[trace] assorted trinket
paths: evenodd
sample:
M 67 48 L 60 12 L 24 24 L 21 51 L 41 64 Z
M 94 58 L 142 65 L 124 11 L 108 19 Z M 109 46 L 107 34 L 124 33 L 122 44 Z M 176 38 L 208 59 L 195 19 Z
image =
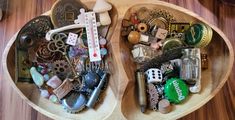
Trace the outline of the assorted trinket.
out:
M 189 21 L 178 21 L 172 14 L 167 11 L 156 8 L 151 9 L 144 7 L 132 11 L 129 16 L 126 16 L 122 23 L 121 35 L 128 41 L 133 48 L 131 51 L 133 57 L 133 61 L 137 63 L 136 78 L 138 93 L 138 99 L 141 110 L 141 112 L 145 112 L 147 107 L 155 111 L 158 111 L 164 114 L 170 112 L 173 104 L 179 104 L 185 101 L 189 95 L 189 93 L 200 93 L 201 87 L 201 69 L 208 69 L 208 57 L 206 53 L 201 53 L 200 50 L 207 46 L 211 41 L 213 32 L 211 28 L 206 24 Z
M 113 6 L 104 0 L 98 0 L 94 6 L 93 11 L 89 10 L 81 3 L 75 0 L 61 0 L 56 2 L 52 9 L 51 16 L 40 16 L 27 23 L 20 31 L 17 37 L 16 48 L 16 63 L 17 65 L 16 78 L 18 82 L 33 82 L 40 90 L 41 97 L 48 98 L 51 102 L 62 105 L 67 112 L 71 113 L 75 113 L 79 112 L 85 108 L 94 108 L 95 104 L 97 104 L 99 97 L 107 86 L 109 71 L 107 70 L 106 57 L 108 55 L 108 51 L 106 47 L 107 41 L 106 39 L 107 29 L 111 23 L 111 19 L 108 12 Z M 97 28 L 102 25 L 102 28 Z

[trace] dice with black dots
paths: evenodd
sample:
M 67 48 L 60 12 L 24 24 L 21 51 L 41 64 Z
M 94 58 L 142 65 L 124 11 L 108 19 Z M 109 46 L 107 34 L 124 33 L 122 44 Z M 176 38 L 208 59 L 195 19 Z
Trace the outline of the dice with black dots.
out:
M 148 69 L 145 73 L 147 76 L 147 82 L 150 83 L 158 83 L 162 82 L 163 78 L 163 76 L 161 70 L 156 68 L 150 68 L 152 69 Z

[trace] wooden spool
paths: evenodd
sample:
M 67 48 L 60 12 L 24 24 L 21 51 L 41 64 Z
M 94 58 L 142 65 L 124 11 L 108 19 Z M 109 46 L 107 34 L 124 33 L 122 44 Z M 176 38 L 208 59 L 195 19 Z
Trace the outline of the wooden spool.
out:
M 41 97 L 38 89 L 34 84 L 20 83 L 14 83 L 15 76 L 15 64 L 14 59 L 15 55 L 14 51 L 15 45 L 14 43 L 17 35 L 17 33 L 13 36 L 5 48 L 2 61 L 5 78 L 9 81 L 14 90 L 31 106 L 38 111 L 54 119 L 69 119 L 73 120 L 77 119 L 88 120 L 97 119 L 95 120 L 104 119 L 120 120 L 127 119 L 135 120 L 150 119 L 158 120 L 167 119 L 176 119 L 186 115 L 194 111 L 202 106 L 210 100 L 222 87 L 228 78 L 231 71 L 234 60 L 234 53 L 230 42 L 221 30 L 207 22 L 198 15 L 188 10 L 175 5 L 160 1 L 150 0 L 108 0 L 113 6 L 111 13 L 112 23 L 111 28 L 108 34 L 109 43 L 108 44 L 108 48 L 111 53 L 109 60 L 111 60 L 109 67 L 112 69 L 112 74 L 109 82 L 109 86 L 105 93 L 103 101 L 101 104 L 97 105 L 95 109 L 90 109 L 77 114 L 69 114 L 64 111 L 61 105 L 57 105 L 52 103 L 46 99 Z M 141 113 L 135 94 L 135 86 L 134 71 L 136 67 L 135 63 L 131 59 L 130 46 L 128 46 L 127 41 L 121 37 L 121 29 L 122 19 L 126 19 L 130 16 L 130 12 L 144 6 L 150 8 L 156 7 L 157 8 L 166 10 L 173 14 L 178 21 L 187 21 L 202 22 L 208 25 L 212 28 L 214 33 L 213 35 L 212 42 L 204 50 L 208 53 L 209 63 L 208 69 L 202 72 L 202 91 L 198 94 L 191 94 L 185 102 L 179 105 L 174 105 L 172 111 L 167 114 L 162 114 L 159 112 L 149 112 L 146 114 Z M 96 0 L 81 0 L 88 8 L 92 8 Z

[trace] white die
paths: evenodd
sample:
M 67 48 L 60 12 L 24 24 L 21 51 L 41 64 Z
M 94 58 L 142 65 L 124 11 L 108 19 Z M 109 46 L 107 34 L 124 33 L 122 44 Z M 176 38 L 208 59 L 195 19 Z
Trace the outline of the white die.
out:
M 69 45 L 75 46 L 77 42 L 78 38 L 78 34 L 72 33 L 70 32 L 67 39 L 66 43 Z
M 147 76 L 147 82 L 150 83 L 157 83 L 162 82 L 162 78 L 163 79 L 162 73 L 160 69 L 152 68 L 150 69 L 148 69 L 145 73 Z

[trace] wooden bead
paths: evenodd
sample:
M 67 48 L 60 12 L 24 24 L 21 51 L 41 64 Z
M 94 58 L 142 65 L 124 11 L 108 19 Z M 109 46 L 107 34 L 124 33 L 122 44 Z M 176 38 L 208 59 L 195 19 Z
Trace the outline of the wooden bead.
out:
M 138 29 L 141 33 L 145 33 L 148 29 L 148 28 L 147 24 L 143 23 L 139 23 L 141 24 L 138 24 Z
M 163 99 L 159 101 L 158 106 L 159 112 L 160 112 L 164 114 L 169 113 L 171 111 L 171 107 L 170 103 L 167 99 Z
M 131 31 L 128 36 L 128 41 L 133 44 L 137 44 L 139 42 L 140 38 L 140 33 L 136 31 Z

